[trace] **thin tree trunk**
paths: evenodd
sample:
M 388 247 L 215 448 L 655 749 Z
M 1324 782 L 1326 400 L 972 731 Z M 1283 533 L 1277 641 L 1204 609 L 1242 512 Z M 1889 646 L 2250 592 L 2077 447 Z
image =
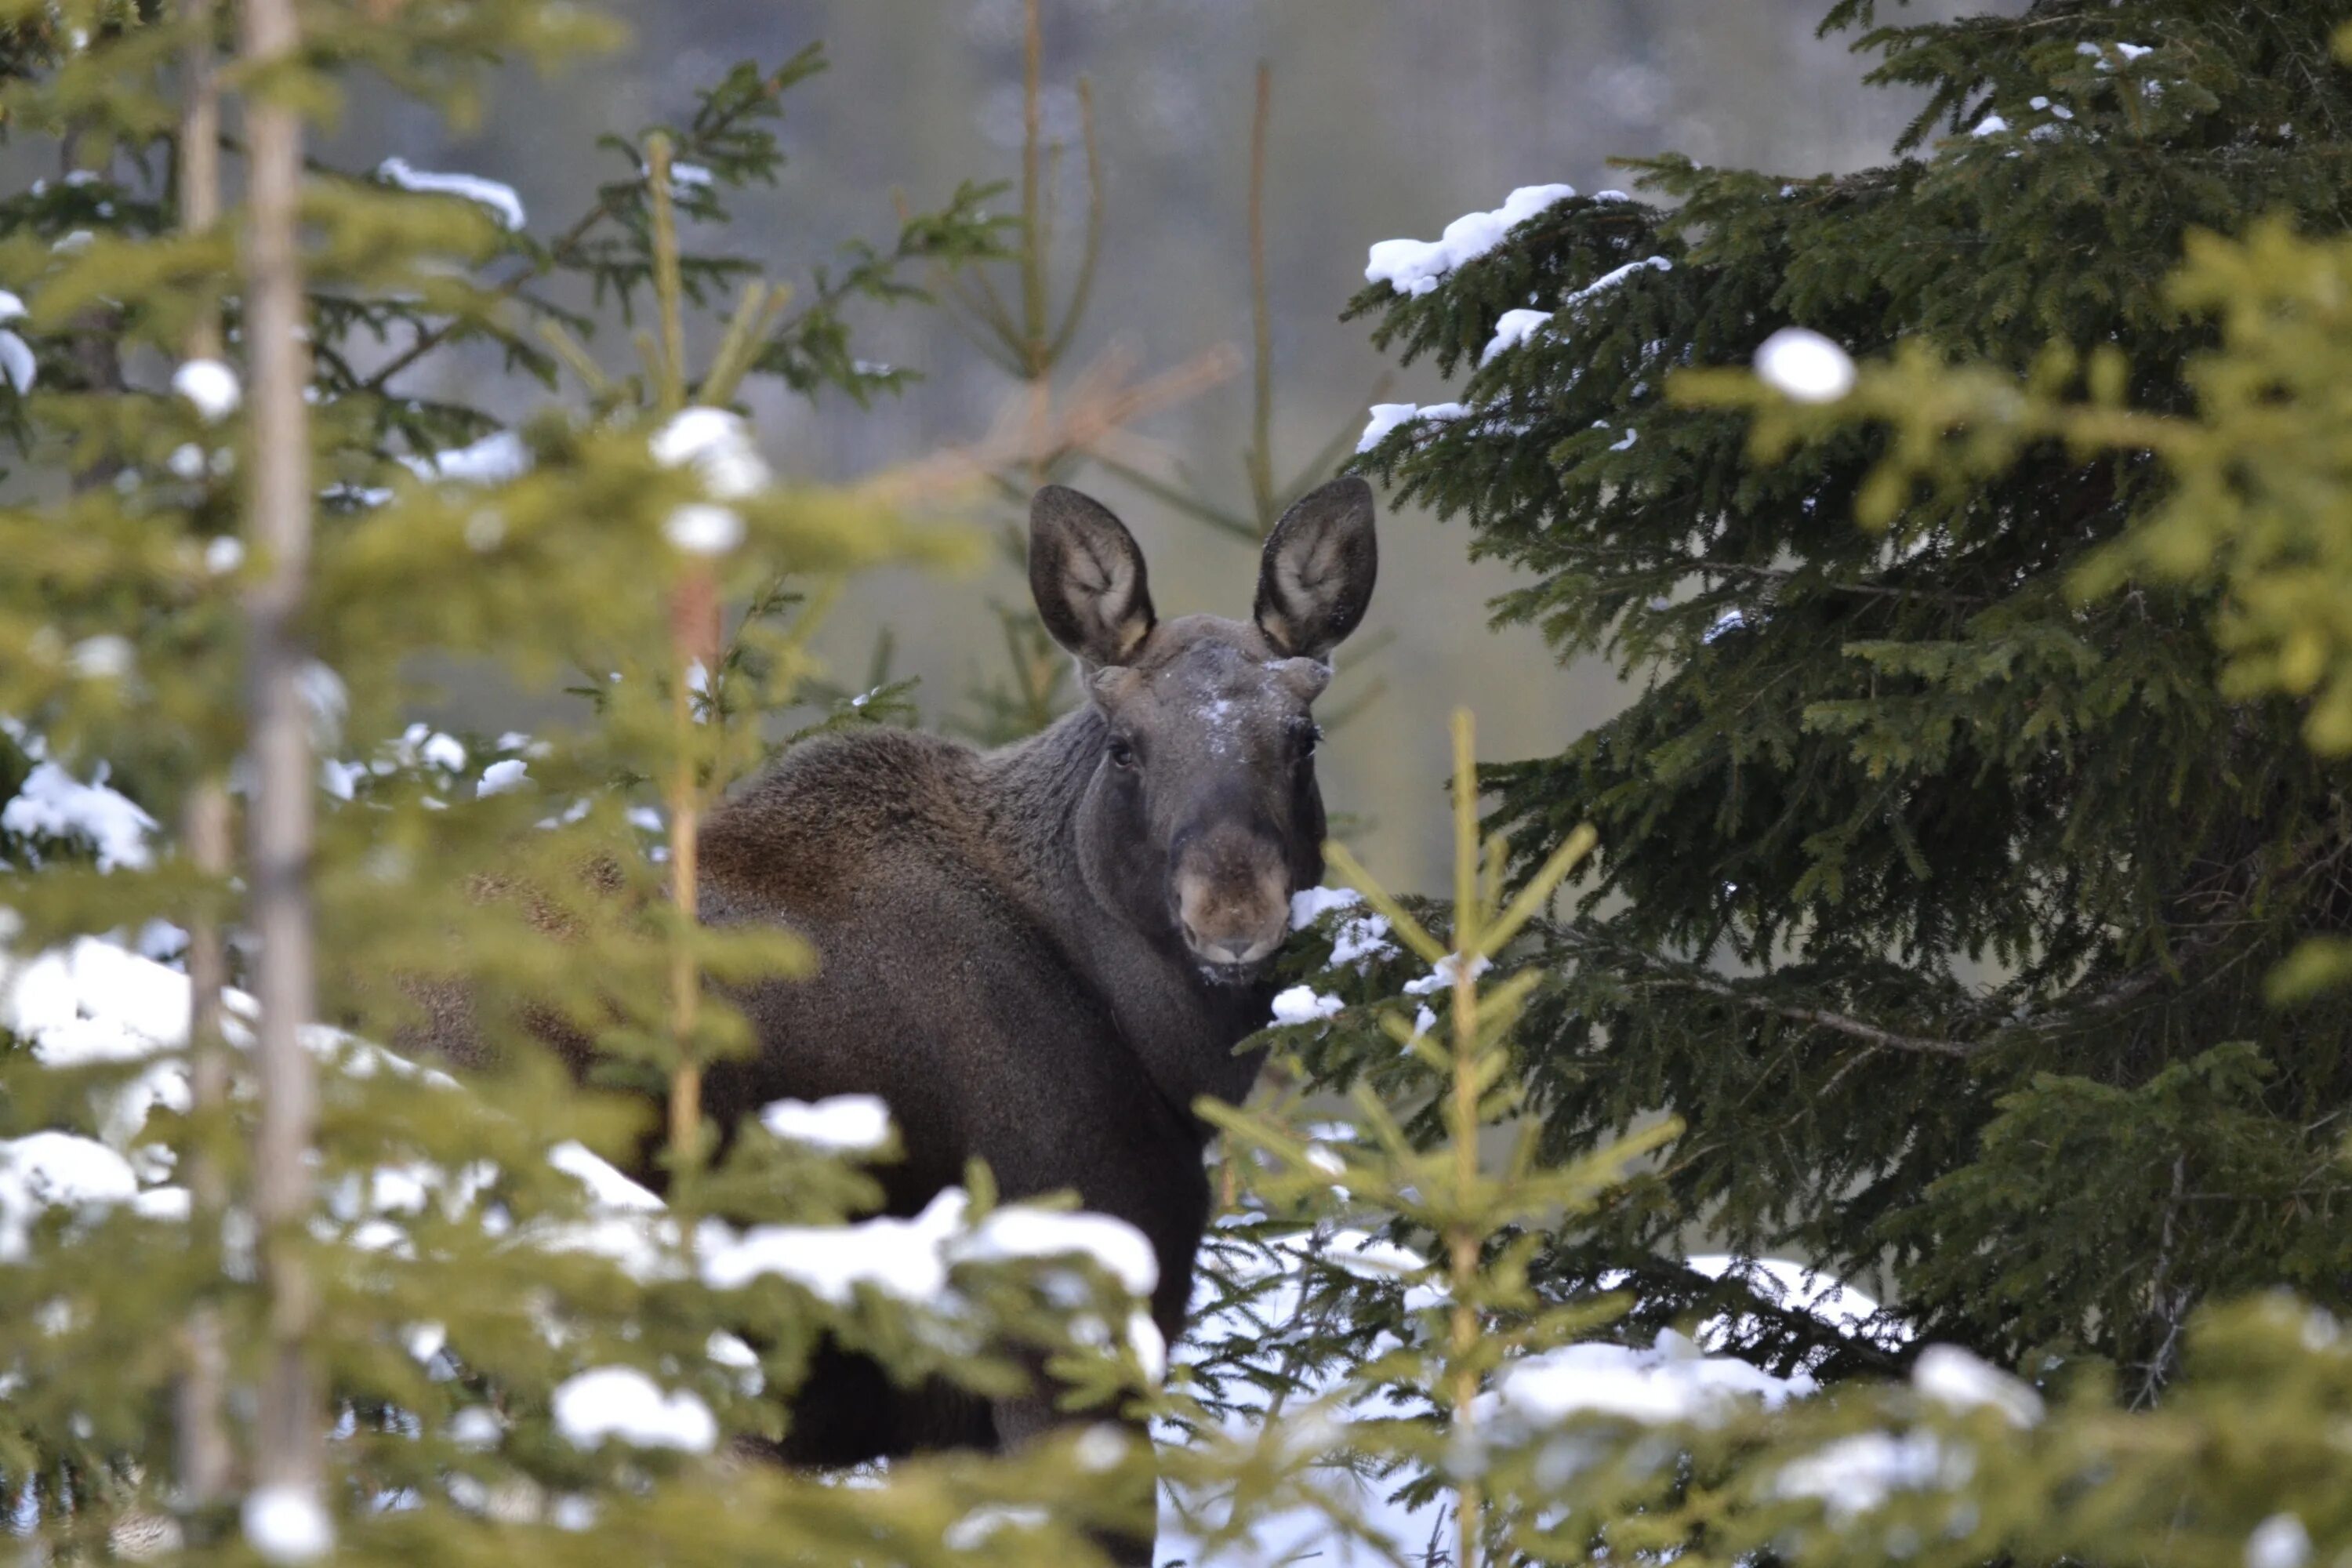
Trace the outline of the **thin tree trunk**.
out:
M 226 1178 L 214 1150 L 228 1104 L 229 1068 L 222 1030 L 221 994 L 226 983 L 226 946 L 217 922 L 200 917 L 190 925 L 187 963 L 192 995 L 190 1031 L 192 1110 L 196 1134 L 188 1175 L 195 1235 L 201 1243 L 216 1239 L 227 1200 Z M 226 1356 L 216 1305 L 204 1300 L 192 1310 L 186 1328 L 185 1365 L 177 1400 L 178 1479 L 183 1510 L 194 1514 L 226 1499 L 234 1482 L 234 1454 L 226 1421 Z M 196 869 L 209 880 L 226 878 L 231 856 L 230 802 L 225 790 L 209 779 L 197 785 L 186 810 L 186 848 Z
M 227 1202 L 226 1181 L 214 1144 L 227 1108 L 229 1068 L 221 1031 L 221 994 L 228 980 L 224 940 L 218 922 L 206 911 L 191 920 L 186 963 L 191 984 L 190 1050 L 192 1113 L 197 1131 L 188 1174 L 195 1237 L 214 1240 Z M 220 1503 L 234 1484 L 234 1454 L 226 1420 L 226 1356 L 219 1314 L 214 1302 L 203 1301 L 192 1311 L 186 1328 L 185 1365 L 177 1397 L 178 1484 L 181 1509 L 193 1515 Z M 210 29 L 214 16 L 210 0 L 187 0 L 187 16 L 204 29 L 184 54 L 182 117 L 178 138 L 176 184 L 182 228 L 194 234 L 211 228 L 220 217 L 220 100 Z M 184 847 L 196 872 L 216 886 L 226 879 L 233 857 L 231 803 L 220 780 L 209 774 L 197 780 L 185 808 Z M 191 359 L 221 353 L 221 333 L 208 300 L 190 330 L 185 351 Z
M 257 1049 L 260 1098 L 253 1194 L 268 1307 L 268 1348 L 255 1431 L 255 1478 L 261 1486 L 316 1494 L 321 1468 L 320 1403 L 307 1351 L 315 1300 L 297 1249 L 310 1192 L 305 1158 L 314 1138 L 317 1085 L 299 1032 L 314 1012 L 313 933 L 308 873 L 312 844 L 313 763 L 299 679 L 304 656 L 298 634 L 310 543 L 310 459 L 303 390 L 307 377 L 299 231 L 302 131 L 296 110 L 279 99 L 251 97 L 245 114 L 249 155 L 245 310 L 253 411 L 249 549 L 260 570 L 247 598 L 251 746 L 257 784 L 249 827 L 251 924 L 258 947 L 255 985 L 260 1006 Z M 246 0 L 240 9 L 240 45 L 247 68 L 264 71 L 295 53 L 299 29 L 293 0 Z

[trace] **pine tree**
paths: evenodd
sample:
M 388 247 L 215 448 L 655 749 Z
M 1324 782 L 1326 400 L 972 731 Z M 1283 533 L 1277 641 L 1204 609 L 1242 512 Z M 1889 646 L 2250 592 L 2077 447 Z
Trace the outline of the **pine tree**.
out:
M 2014 379 L 2056 345 L 2096 357 L 2102 395 L 2162 416 L 2187 414 L 2233 276 L 2208 268 L 2185 293 L 2164 286 L 2191 235 L 2248 236 L 2264 219 L 2333 237 L 2352 218 L 2342 175 L 2352 109 L 2331 6 L 2035 4 L 2020 15 L 1895 26 L 1850 0 L 1825 25 L 1859 28 L 1876 79 L 1927 95 L 1893 163 L 1843 175 L 1791 177 L 1655 158 L 1634 167 L 1651 202 L 1538 187 L 1432 245 L 1381 247 L 1355 310 L 1403 360 L 1468 374 L 1455 404 L 1377 409 L 1366 462 L 1528 575 L 1496 613 L 1541 626 L 1561 656 L 1604 655 L 1634 686 L 1627 710 L 1555 756 L 1488 767 L 1480 780 L 1523 876 L 1588 818 L 1600 829 L 1595 874 L 1515 957 L 1538 975 L 1518 1065 L 1556 1160 L 1665 1110 L 1684 1130 L 1585 1237 L 1560 1237 L 1532 1266 L 1549 1292 L 1630 1279 L 1645 1324 L 1725 1309 L 1766 1364 L 1837 1376 L 1906 1361 L 1881 1338 L 1836 1334 L 1677 1265 L 1681 1238 L 1701 1234 L 1748 1255 L 1792 1252 L 1853 1279 L 1886 1279 L 1916 1332 L 2026 1370 L 2096 1361 L 2146 1402 L 2177 1372 L 2190 1310 L 2214 1295 L 2279 1283 L 2337 1302 L 2352 1252 L 2339 1118 L 2351 1087 L 2341 1009 L 2272 1007 L 2265 981 L 2305 938 L 2342 931 L 2343 771 L 2303 743 L 2300 694 L 2333 668 L 2315 607 L 2282 631 L 2280 595 L 2332 592 L 2282 574 L 2312 565 L 2318 535 L 2280 535 L 2253 438 L 2210 458 L 2199 489 L 2137 450 L 2094 449 L 2055 429 L 1993 434 L 1923 369 L 1902 385 L 1913 416 L 1752 451 L 1746 410 L 1675 388 L 1684 368 L 1761 363 L 1800 395 L 1834 396 L 1840 372 L 1791 327 L 1921 367 L 1965 358 Z M 2236 546 L 2273 567 L 2266 600 L 2180 556 L 2224 491 L 2253 519 Z M 1360 1036 L 1324 1057 L 1337 1077 L 1392 1073 L 1386 1049 Z M 2172 565 L 2088 599 L 2073 591 L 2121 559 Z M 2240 395 L 2258 403 L 2287 385 L 2275 371 Z

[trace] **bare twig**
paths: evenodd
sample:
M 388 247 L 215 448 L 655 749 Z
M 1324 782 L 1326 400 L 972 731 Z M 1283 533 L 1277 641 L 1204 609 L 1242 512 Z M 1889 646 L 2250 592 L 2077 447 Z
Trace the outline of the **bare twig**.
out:
M 1251 132 L 1247 223 L 1252 300 L 1254 371 L 1253 442 L 1245 458 L 1259 537 L 1270 535 L 1277 521 L 1271 449 L 1272 398 L 1272 345 L 1264 224 L 1265 175 L 1271 96 L 1271 67 L 1262 59 L 1256 70 L 1255 111 Z

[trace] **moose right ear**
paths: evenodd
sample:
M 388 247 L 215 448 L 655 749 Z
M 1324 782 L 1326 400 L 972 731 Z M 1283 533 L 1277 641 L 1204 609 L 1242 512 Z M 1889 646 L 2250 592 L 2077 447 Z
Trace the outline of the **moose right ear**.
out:
M 1322 660 L 1357 627 L 1366 611 L 1378 574 L 1373 490 L 1361 478 L 1347 477 L 1326 483 L 1299 500 L 1285 512 L 1265 544 L 1254 616 L 1268 638 L 1286 655 Z
M 1129 532 L 1108 509 L 1079 491 L 1050 484 L 1037 490 L 1031 508 L 1029 576 L 1034 605 L 1046 629 L 1061 646 L 1096 668 L 1127 663 L 1155 625 L 1143 555 Z

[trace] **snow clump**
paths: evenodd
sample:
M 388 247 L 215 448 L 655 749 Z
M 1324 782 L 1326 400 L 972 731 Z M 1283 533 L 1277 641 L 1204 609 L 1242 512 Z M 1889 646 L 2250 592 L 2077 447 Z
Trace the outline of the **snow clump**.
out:
M 1782 395 L 1799 402 L 1819 404 L 1834 402 L 1849 394 L 1855 382 L 1855 366 L 1843 349 L 1822 334 L 1805 328 L 1791 326 L 1778 330 L 1760 345 L 1753 361 L 1759 377 Z
M 121 1154 L 95 1140 L 58 1131 L 43 1131 L 0 1142 L 0 1262 L 20 1262 L 26 1258 L 31 1227 L 45 1209 L 65 1207 L 88 1212 L 133 1201 L 138 1195 L 138 1177 Z
M 649 445 L 654 460 L 667 468 L 692 468 L 709 496 L 718 501 L 737 500 L 754 494 L 771 482 L 772 473 L 758 451 L 745 420 L 730 410 L 694 406 L 679 412 L 652 436 Z M 726 507 L 693 502 L 674 510 L 665 525 L 665 534 L 675 547 L 690 554 L 725 554 L 740 543 L 745 531 L 740 516 Z
M 170 382 L 173 392 L 189 404 L 206 424 L 217 424 L 234 413 L 241 403 L 241 385 L 236 371 L 216 358 L 194 358 L 178 366 Z
M 1363 901 L 1360 894 L 1351 889 L 1316 887 L 1293 893 L 1290 902 L 1290 929 L 1295 931 L 1306 930 L 1326 912 L 1360 906 Z
M 55 762 L 38 761 L 16 795 L 0 811 L 0 830 L 18 835 L 83 840 L 94 847 L 100 870 L 144 868 L 150 862 L 148 837 L 158 826 L 143 808 L 106 784 L 107 771 L 102 763 L 89 784 L 79 782 Z
M 2297 1515 L 2283 1511 L 2264 1519 L 2248 1536 L 2244 1547 L 2244 1568 L 2305 1568 L 2311 1556 L 2312 1545 L 2308 1531 Z
M 2000 1412 L 2011 1425 L 2021 1428 L 2036 1425 L 2043 1412 L 2042 1401 L 2030 1386 L 1956 1345 L 1937 1344 L 1924 1348 L 1914 1365 L 1912 1378 L 1915 1389 L 1922 1395 L 1956 1412 L 1988 1406 Z
M 1493 335 L 1482 353 L 1478 363 L 1483 367 L 1502 353 L 1524 342 L 1538 329 L 1550 321 L 1553 312 L 1528 309 L 1515 309 L 1504 312 L 1498 320 Z
M 1405 984 L 1402 989 L 1405 995 L 1424 996 L 1454 986 L 1459 976 L 1459 953 L 1448 953 L 1437 961 L 1429 975 Z M 1468 974 L 1475 979 L 1487 973 L 1492 967 L 1491 962 L 1483 956 L 1473 960 Z
M 1495 248 L 1513 228 L 1576 193 L 1570 185 L 1558 184 L 1518 187 L 1495 210 L 1468 214 L 1451 222 L 1436 242 L 1401 238 L 1380 241 L 1370 247 L 1365 273 L 1367 282 L 1387 282 L 1395 292 L 1419 297 L 1433 291 L 1448 273 Z
M 430 481 L 440 480 L 494 486 L 520 478 L 530 468 L 529 455 L 520 437 L 511 431 L 500 431 L 486 437 L 463 447 L 440 451 L 425 456 L 404 455 L 399 460 L 419 478 Z
M 30 391 L 36 380 L 37 366 L 32 350 L 18 334 L 11 331 L 0 331 L 0 370 L 16 395 L 22 395 Z M 21 299 L 12 291 L 0 289 L 0 322 L 22 319 L 27 313 Z
M 1769 1409 L 1814 1391 L 1812 1380 L 1801 1373 L 1781 1378 L 1733 1356 L 1706 1356 L 1686 1337 L 1666 1329 L 1647 1351 L 1604 1343 L 1571 1344 L 1527 1358 L 1503 1373 L 1491 1398 L 1501 1413 L 1535 1426 L 1554 1426 L 1580 1415 L 1597 1415 L 1648 1423 L 1715 1422 L 1737 1406 L 1739 1396 L 1753 1396 Z
M 870 1094 L 846 1094 L 829 1097 L 813 1103 L 793 1099 L 779 1100 L 760 1111 L 761 1124 L 775 1137 L 838 1154 L 877 1151 L 887 1140 L 890 1125 L 887 1106 L 879 1097 Z
M 313 1488 L 291 1483 L 269 1483 L 257 1488 L 245 1498 L 240 1513 L 244 1535 L 258 1554 L 272 1563 L 287 1564 L 307 1563 L 326 1555 L 335 1544 L 332 1522 Z
M 644 1373 L 629 1367 L 606 1367 L 577 1374 L 556 1387 L 551 1408 L 557 1428 L 575 1448 L 593 1448 L 614 1436 L 635 1447 L 708 1453 L 717 1445 L 718 1425 L 708 1406 L 689 1391 L 666 1394 Z
M 1298 1025 L 1333 1017 L 1342 1010 L 1344 1005 L 1338 996 L 1316 993 L 1310 985 L 1300 984 L 1286 989 L 1276 994 L 1272 1002 L 1272 1021 L 1277 1025 Z
M 1896 1491 L 1925 1489 L 1948 1476 L 1963 1477 L 1970 1462 L 1966 1452 L 1951 1453 L 1932 1433 L 1916 1432 L 1901 1436 L 1881 1432 L 1864 1432 L 1830 1443 L 1809 1456 L 1783 1466 L 1774 1481 L 1773 1491 L 1783 1498 L 1821 1500 L 1832 1521 L 1841 1521 L 1876 1509 Z

